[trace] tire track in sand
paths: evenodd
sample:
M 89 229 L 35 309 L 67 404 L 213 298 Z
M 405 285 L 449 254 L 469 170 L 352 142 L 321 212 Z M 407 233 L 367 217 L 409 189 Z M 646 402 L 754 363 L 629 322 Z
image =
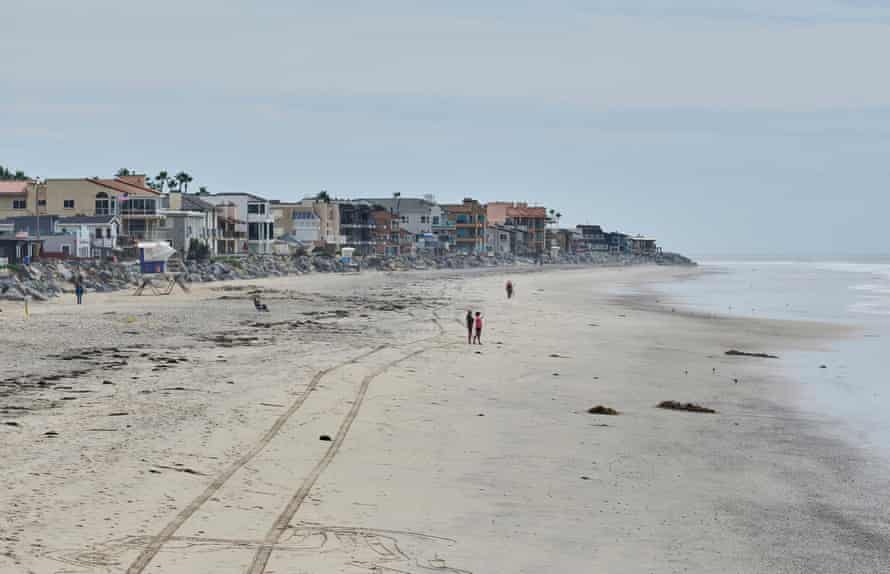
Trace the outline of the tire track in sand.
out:
M 430 347 L 412 352 L 386 364 L 364 377 L 350 409 L 343 420 L 333 441 L 323 457 L 304 480 L 299 489 L 279 516 L 266 536 L 262 545 L 258 548 L 251 566 L 247 569 L 247 574 L 263 574 L 274 549 L 319 478 L 336 456 L 357 416 L 369 387 L 372 381 L 387 371 L 401 363 L 430 350 Z M 441 333 L 444 333 L 444 329 L 436 318 L 435 322 Z M 428 339 L 437 338 L 439 335 Z
M 127 570 L 126 574 L 141 574 L 161 549 L 175 534 L 182 525 L 203 505 L 238 471 L 263 451 L 292 416 L 301 407 L 323 378 L 330 373 L 387 349 L 391 345 L 380 345 L 372 350 L 317 372 L 302 393 L 291 405 L 286 412 L 282 414 L 253 447 L 234 462 L 213 480 L 200 495 L 193 500 L 170 521 L 161 531 L 150 540 L 145 548 Z
M 182 510 L 156 535 L 150 539 L 141 553 L 127 569 L 125 574 L 142 574 L 161 549 L 190 518 L 211 498 L 217 493 L 232 476 L 262 452 L 277 435 L 290 418 L 297 412 L 325 376 L 348 365 L 354 364 L 383 350 L 403 345 L 384 344 L 376 347 L 372 350 L 317 372 L 300 395 L 251 449 L 235 461 L 212 481 L 200 495 L 193 500 Z M 432 321 L 438 329 L 438 335 L 421 338 L 412 343 L 417 343 L 437 338 L 445 334 L 446 330 L 442 324 L 439 315 L 434 311 Z M 418 351 L 389 364 L 381 372 L 390 367 L 424 351 Z M 363 382 L 362 399 L 368 387 Z M 341 434 L 339 431 L 337 439 L 342 444 Z

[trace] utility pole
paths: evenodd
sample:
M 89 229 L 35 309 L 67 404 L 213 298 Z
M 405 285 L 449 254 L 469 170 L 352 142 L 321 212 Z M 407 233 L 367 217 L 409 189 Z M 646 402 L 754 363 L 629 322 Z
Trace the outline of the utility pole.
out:
M 396 216 L 398 219 L 398 232 L 396 242 L 396 254 L 401 256 L 401 232 L 402 224 L 400 212 L 400 208 L 401 192 L 394 192 L 393 196 L 396 200 Z
M 42 244 L 40 241 L 41 234 L 40 229 L 40 197 L 41 181 L 39 177 L 35 177 L 34 181 L 35 193 L 35 208 L 37 229 L 36 233 L 38 245 L 38 250 Z M 33 249 L 32 251 L 32 258 L 33 256 Z

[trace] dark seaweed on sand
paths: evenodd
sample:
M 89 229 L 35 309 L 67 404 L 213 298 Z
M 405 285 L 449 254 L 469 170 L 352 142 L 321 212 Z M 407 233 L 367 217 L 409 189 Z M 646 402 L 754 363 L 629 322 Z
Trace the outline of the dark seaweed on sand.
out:
M 712 414 L 718 412 L 715 410 L 692 403 L 683 403 L 675 401 L 663 401 L 656 406 L 658 408 L 691 412 Z

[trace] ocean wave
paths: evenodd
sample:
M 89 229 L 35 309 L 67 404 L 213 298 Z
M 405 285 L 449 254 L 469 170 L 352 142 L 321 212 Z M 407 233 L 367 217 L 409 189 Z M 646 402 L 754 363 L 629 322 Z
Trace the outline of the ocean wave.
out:
M 822 270 L 849 273 L 868 274 L 890 280 L 890 264 L 868 263 L 838 262 L 823 262 L 814 264 L 816 268 Z
M 872 315 L 890 316 L 890 299 L 886 298 L 869 298 L 857 302 L 849 307 L 849 312 Z
M 890 295 L 890 283 L 876 284 L 871 283 L 865 284 L 851 286 L 850 289 L 857 291 L 867 292 L 873 294 Z
M 698 262 L 703 266 L 776 266 L 781 266 L 798 265 L 805 264 L 799 261 L 765 260 L 705 260 Z

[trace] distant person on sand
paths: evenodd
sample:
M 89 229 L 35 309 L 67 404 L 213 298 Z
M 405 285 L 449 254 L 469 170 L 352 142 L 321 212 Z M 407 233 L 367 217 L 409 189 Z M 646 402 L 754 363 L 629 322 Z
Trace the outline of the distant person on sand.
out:
M 475 324 L 475 335 L 473 338 L 473 343 L 481 345 L 481 339 L 483 327 L 483 319 L 480 312 L 476 312 L 475 317 L 474 326 Z
M 514 287 L 512 281 L 508 280 L 506 284 L 506 291 L 507 297 L 508 299 L 512 299 L 514 292 Z
M 75 289 L 76 300 L 78 305 L 81 305 L 84 293 L 84 289 L 81 276 L 77 276 L 74 281 Z
M 468 344 L 472 344 L 473 337 L 474 321 L 473 315 L 471 310 L 467 310 L 466 323 L 468 334 Z

